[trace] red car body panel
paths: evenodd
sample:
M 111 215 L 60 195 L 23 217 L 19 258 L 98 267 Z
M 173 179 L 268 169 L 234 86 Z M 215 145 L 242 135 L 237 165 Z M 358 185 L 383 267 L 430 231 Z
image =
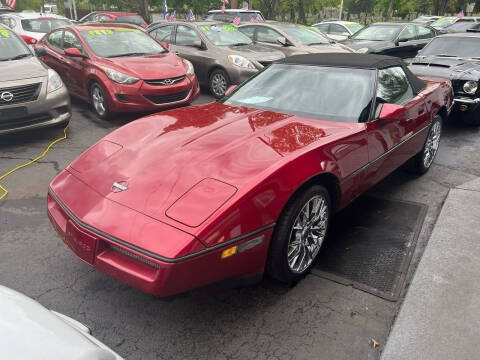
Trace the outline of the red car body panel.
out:
M 60 28 L 70 31 L 76 35 L 88 57 L 71 57 L 66 55 L 64 50 L 53 47 L 48 43 L 48 34 L 38 44 L 46 49 L 47 55 L 40 58 L 44 63 L 55 70 L 62 78 L 70 93 L 86 101 L 90 101 L 89 92 L 92 81 L 98 82 L 104 90 L 110 110 L 114 112 L 127 112 L 150 111 L 167 108 L 180 105 L 189 104 L 199 96 L 200 88 L 196 76 L 190 77 L 186 75 L 186 68 L 182 59 L 170 52 L 163 54 L 139 57 L 102 58 L 95 55 L 90 49 L 79 33 L 79 29 L 85 31 L 119 27 L 124 28 L 129 26 L 108 24 L 104 26 L 100 25 L 84 25 L 75 27 L 71 26 Z M 141 79 L 136 84 L 119 84 L 109 79 L 101 67 L 107 67 Z M 182 100 L 165 104 L 156 104 L 145 96 L 165 96 L 181 93 L 188 94 Z M 151 85 L 145 81 L 175 78 L 185 76 L 183 80 L 168 86 Z M 127 98 L 128 102 L 121 101 L 115 94 L 120 94 Z
M 264 269 L 273 228 L 283 208 L 296 191 L 309 182 L 322 178 L 329 181 L 337 211 L 421 150 L 434 115 L 440 111 L 449 112 L 453 99 L 451 85 L 446 81 L 430 81 L 425 89 L 406 106 L 406 111 L 396 111 L 397 105 L 384 105 L 382 112 L 391 114 L 389 120 L 379 120 L 366 123 L 340 123 L 316 120 L 244 107 L 234 107 L 216 103 L 173 110 L 138 120 L 111 133 L 78 158 L 51 182 L 48 209 L 52 223 L 65 241 L 79 257 L 108 274 L 150 293 L 161 297 L 234 276 L 260 274 Z M 71 221 L 82 234 L 69 236 L 66 226 Z M 113 183 L 128 185 L 128 191 L 115 191 Z M 224 251 L 236 246 L 233 256 L 224 257 Z
M 145 21 L 140 15 L 136 13 L 122 12 L 102 12 L 104 13 L 100 13 L 96 16 L 101 17 L 108 17 L 108 19 L 112 21 L 116 21 L 117 20 L 121 22 L 123 16 L 124 17 L 133 17 L 139 19 L 139 20 L 138 24 L 141 25 L 145 29 L 148 25 Z

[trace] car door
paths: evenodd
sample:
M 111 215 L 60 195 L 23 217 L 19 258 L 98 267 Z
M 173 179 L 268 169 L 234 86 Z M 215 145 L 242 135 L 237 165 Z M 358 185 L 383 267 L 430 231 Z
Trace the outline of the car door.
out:
M 402 67 L 392 67 L 378 70 L 376 98 L 376 113 L 374 119 L 367 124 L 367 132 L 369 159 L 370 165 L 366 179 L 369 186 L 373 185 L 412 157 L 419 148 L 415 146 L 410 141 L 418 141 L 415 136 L 422 128 L 425 121 L 429 115 L 425 108 L 425 97 L 421 94 L 414 94 L 412 87 Z M 400 112 L 395 119 L 379 119 L 383 104 L 394 104 L 402 107 Z
M 53 69 L 64 79 L 65 79 L 63 64 L 63 51 L 62 47 L 63 37 L 63 30 L 61 29 L 52 32 L 47 36 L 44 43 L 47 54 L 46 56 L 42 57 L 42 61 L 47 65 Z
M 71 57 L 64 54 L 63 58 L 60 61 L 63 67 L 64 81 L 70 92 L 82 96 L 86 96 L 87 90 L 87 86 L 84 80 L 85 76 L 86 59 L 82 57 Z M 68 30 L 64 30 L 62 46 L 63 51 L 70 48 L 75 48 L 79 50 L 84 54 L 86 54 L 80 41 L 74 33 Z
M 418 52 L 416 43 L 417 37 L 416 29 L 414 25 L 406 25 L 403 29 L 399 34 L 395 42 L 395 46 L 389 55 L 397 56 L 404 59 L 411 58 L 415 57 L 416 53 Z
M 213 61 L 211 52 L 197 30 L 188 25 L 177 25 L 174 36 L 175 36 L 175 40 L 172 49 L 177 52 L 179 56 L 188 60 L 191 61 L 194 66 L 197 77 L 200 83 L 204 84 L 208 83 L 208 74 L 209 64 Z M 198 43 L 204 44 L 205 48 L 198 48 Z

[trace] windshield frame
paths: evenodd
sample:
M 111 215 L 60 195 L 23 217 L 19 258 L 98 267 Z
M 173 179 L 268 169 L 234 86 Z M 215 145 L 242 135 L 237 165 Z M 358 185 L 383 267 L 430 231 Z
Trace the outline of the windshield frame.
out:
M 163 54 L 170 52 L 166 49 L 147 33 L 137 29 L 120 27 L 103 27 L 99 28 L 77 31 L 80 37 L 88 50 L 97 57 L 102 58 L 114 58 L 127 57 L 130 53 L 119 54 L 117 55 L 113 54 L 108 56 L 104 56 L 93 49 L 88 39 L 88 35 L 91 35 L 90 31 L 103 31 L 132 32 L 143 35 L 150 39 L 152 43 L 158 45 L 159 49 L 164 50 L 157 53 L 146 53 L 143 55 L 138 55 L 139 57 L 146 56 L 151 56 Z
M 366 123 L 375 120 L 374 118 L 376 103 L 376 96 L 378 77 L 378 70 L 374 68 L 361 68 L 338 66 L 334 66 L 324 65 L 320 66 L 316 65 L 300 64 L 274 64 L 258 72 L 237 87 L 227 95 L 216 101 L 227 106 L 238 107 L 247 107 L 263 111 L 275 112 L 281 114 L 286 114 L 312 120 L 355 124 Z M 270 69 L 278 65 L 283 66 L 287 66 L 303 68 L 309 68 L 336 69 L 360 71 L 370 72 L 371 82 L 372 80 L 371 91 L 368 103 L 370 107 L 367 118 L 363 121 L 358 120 L 356 121 L 329 120 L 327 115 L 318 115 L 316 117 L 311 114 L 293 111 L 286 112 L 282 109 L 277 109 L 269 107 L 261 106 L 257 104 L 236 103 L 227 103 L 233 96 L 245 86 Z
M 400 24 L 386 24 L 384 25 L 377 24 L 373 25 L 368 25 L 364 27 L 355 33 L 349 38 L 351 39 L 361 41 L 389 41 L 393 42 L 396 38 L 397 39 L 399 35 L 405 27 L 406 26 L 404 26 Z M 392 39 L 376 40 L 359 38 L 355 37 L 357 36 L 369 28 L 398 28 Z
M 0 36 L 5 36 L 1 34 L 3 34 L 8 33 L 8 37 L 13 38 L 17 41 L 17 42 L 25 51 L 24 53 L 20 53 L 15 56 L 26 55 L 30 55 L 27 57 L 31 57 L 35 55 L 33 53 L 32 51 L 26 44 L 14 31 L 9 29 L 2 26 L 0 26 Z M 2 58 L 0 55 L 0 62 L 5 61 L 12 61 L 11 58 Z

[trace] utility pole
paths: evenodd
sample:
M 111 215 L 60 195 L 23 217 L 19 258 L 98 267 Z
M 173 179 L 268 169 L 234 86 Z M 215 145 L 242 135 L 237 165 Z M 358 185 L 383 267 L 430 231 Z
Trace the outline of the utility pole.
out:
M 74 20 L 78 20 L 77 14 L 76 1 L 74 0 L 72 0 L 74 15 Z
M 343 10 L 344 0 L 341 0 L 339 14 L 339 19 L 341 22 L 342 18 Z

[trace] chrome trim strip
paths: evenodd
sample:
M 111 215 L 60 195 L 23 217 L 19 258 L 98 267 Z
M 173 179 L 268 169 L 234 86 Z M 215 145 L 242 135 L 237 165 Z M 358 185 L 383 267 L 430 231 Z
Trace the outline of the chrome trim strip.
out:
M 370 162 L 369 162 L 353 172 L 340 180 L 340 182 L 344 182 L 348 180 L 352 177 L 356 175 L 370 166 L 383 158 L 388 155 L 399 147 L 412 139 L 431 126 L 430 122 L 428 125 L 421 129 L 417 132 L 401 142 L 378 157 Z
M 58 197 L 50 187 L 49 188 L 48 192 L 69 216 L 71 218 L 78 224 L 96 234 L 135 251 L 154 259 L 169 263 L 175 263 L 183 261 L 215 250 L 229 245 L 255 235 L 273 227 L 277 224 L 273 223 L 266 225 L 251 232 L 241 235 L 223 243 L 210 247 L 192 254 L 177 258 L 170 258 L 164 257 L 124 241 L 86 224 L 75 216 Z
M 471 99 L 469 98 L 455 98 L 453 103 L 471 104 L 469 105 L 478 104 L 480 103 L 480 98 Z

